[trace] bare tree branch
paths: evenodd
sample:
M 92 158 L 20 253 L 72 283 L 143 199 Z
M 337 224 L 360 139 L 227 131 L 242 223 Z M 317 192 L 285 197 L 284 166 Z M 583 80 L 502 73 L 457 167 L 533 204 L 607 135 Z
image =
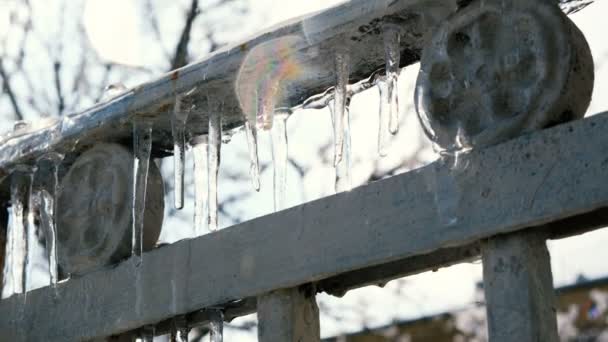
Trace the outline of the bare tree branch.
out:
M 12 105 L 15 116 L 17 120 L 23 120 L 23 115 L 20 107 L 18 103 L 14 92 L 10 83 L 10 79 L 4 67 L 2 59 L 0 59 L 0 77 L 2 81 L 2 86 L 3 92 L 7 94 Z
M 61 63 L 57 60 L 53 63 L 54 83 L 55 89 L 57 97 L 57 111 L 58 109 L 57 115 L 61 116 L 65 108 L 65 101 L 62 90 L 61 85 Z
M 198 0 L 192 0 L 191 5 L 186 17 L 186 21 L 176 48 L 175 53 L 173 59 L 171 63 L 171 70 L 176 69 L 182 67 L 188 63 L 188 44 L 189 44 L 192 27 L 194 21 L 200 12 L 198 6 Z

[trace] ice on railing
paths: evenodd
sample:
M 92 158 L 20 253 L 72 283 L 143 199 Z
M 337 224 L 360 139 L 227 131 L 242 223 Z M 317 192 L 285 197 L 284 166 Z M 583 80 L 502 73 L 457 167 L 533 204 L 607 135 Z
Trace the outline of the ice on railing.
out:
M 212 107 L 209 114 L 208 156 L 208 207 L 208 226 L 209 230 L 214 231 L 218 229 L 218 213 L 219 209 L 218 198 L 218 178 L 220 162 L 220 158 L 222 139 L 221 141 L 222 132 L 221 113 L 218 112 L 219 108 L 215 107 Z
M 133 144 L 134 156 L 133 179 L 132 210 L 132 256 L 138 258 L 141 263 L 143 248 L 143 237 L 147 182 L 152 145 L 152 123 L 141 120 L 135 120 L 133 123 Z
M 398 80 L 400 69 L 399 65 L 400 61 L 400 55 L 401 51 L 400 46 L 400 33 L 399 26 L 395 24 L 386 24 L 383 29 L 383 33 L 386 61 L 386 90 L 380 100 L 389 108 L 388 130 L 393 135 L 397 133 L 399 129 Z
M 31 193 L 31 185 L 33 177 L 33 170 L 30 166 L 24 165 L 19 165 L 14 171 L 11 176 L 10 190 L 12 218 L 11 224 L 8 228 L 7 237 L 6 259 L 12 281 L 13 293 L 25 293 L 27 282 L 28 239 L 27 229 L 28 223 L 27 217 L 29 216 L 25 211 L 26 207 L 25 205 L 29 200 L 29 196 Z
M 210 338 L 210 342 L 223 342 L 223 319 L 224 319 L 222 311 L 218 309 L 219 310 L 209 310 L 214 311 L 209 324 Z
M 194 167 L 194 235 L 199 236 L 204 234 L 207 226 L 208 218 L 207 214 L 208 210 L 209 197 L 209 181 L 208 158 L 208 149 L 209 147 L 207 134 L 193 138 L 191 142 L 191 150 L 193 155 Z
M 260 175 L 259 166 L 258 149 L 257 128 L 255 123 L 253 124 L 248 121 L 245 124 L 245 128 L 248 150 L 250 166 L 250 170 L 249 172 L 251 179 L 252 184 L 255 191 L 259 191 L 260 187 Z
M 182 209 L 184 204 L 184 184 L 185 162 L 185 133 L 188 114 L 182 107 L 182 96 L 176 96 L 173 112 L 171 119 L 171 124 L 173 140 L 174 152 L 174 207 L 177 209 Z
M 155 327 L 152 325 L 149 325 L 142 327 L 139 338 L 139 342 L 153 342 L 155 333 Z
M 188 342 L 188 336 L 190 329 L 186 319 L 184 315 L 173 318 L 173 322 L 171 330 L 171 342 Z
M 292 111 L 285 109 L 280 109 L 274 115 L 274 123 L 271 132 L 271 143 L 273 167 L 273 182 L 274 204 L 274 210 L 277 211 L 285 208 L 287 174 L 288 151 L 287 120 Z
M 57 198 L 59 186 L 58 169 L 64 157 L 63 155 L 55 152 L 51 152 L 43 156 L 37 163 L 47 160 L 51 165 L 51 180 L 47 187 L 40 190 L 40 221 L 45 237 L 47 257 L 48 260 L 50 284 L 55 287 L 59 279 L 59 272 L 57 254 Z

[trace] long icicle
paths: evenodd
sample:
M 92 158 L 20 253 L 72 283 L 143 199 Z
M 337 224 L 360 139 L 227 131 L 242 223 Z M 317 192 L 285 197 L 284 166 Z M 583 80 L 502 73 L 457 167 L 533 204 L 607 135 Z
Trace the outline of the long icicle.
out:
M 140 342 L 153 342 L 155 333 L 155 327 L 152 325 L 146 325 L 148 326 L 144 326 L 141 328 L 140 337 Z
M 210 332 L 210 342 L 223 342 L 223 319 L 224 321 L 223 312 L 218 309 L 213 311 L 212 309 L 213 313 L 210 318 L 209 328 Z
M 336 53 L 335 60 L 335 64 L 336 84 L 334 96 L 333 122 L 334 134 L 334 166 L 337 166 L 340 162 L 342 158 L 344 147 L 344 124 L 345 110 L 348 94 L 348 87 L 350 60 L 349 54 L 341 51 Z
M 218 178 L 220 162 L 221 148 L 221 137 L 222 131 L 221 117 L 218 106 L 214 106 L 209 110 L 208 149 L 208 170 L 209 182 L 208 203 L 209 207 L 208 214 L 208 227 L 210 231 L 214 231 L 218 229 L 218 212 L 219 208 L 218 201 Z
M 132 256 L 136 257 L 138 263 L 141 263 L 143 248 L 143 237 L 146 194 L 147 182 L 150 158 L 152 146 L 152 123 L 145 121 L 139 121 L 137 120 L 133 122 L 133 148 L 134 152 L 133 183 L 132 206 Z
M 173 322 L 171 331 L 170 342 L 188 342 L 188 336 L 190 329 L 187 322 L 185 316 L 181 315 L 173 318 Z
M 9 228 L 9 239 L 12 243 L 11 249 L 12 259 L 11 271 L 13 283 L 13 293 L 25 293 L 26 289 L 27 280 L 26 276 L 28 251 L 27 230 L 27 216 L 25 213 L 25 204 L 28 200 L 27 195 L 31 180 L 31 171 L 30 167 L 23 165 L 19 165 L 12 175 L 10 188 L 12 217 L 12 224 Z
M 387 98 L 388 88 L 388 84 L 383 81 L 379 81 L 377 84 L 379 92 L 380 101 L 379 102 L 379 119 L 378 138 L 377 147 L 378 153 L 381 157 L 385 157 L 387 155 L 387 151 L 389 140 L 389 124 L 391 112 L 389 103 L 385 99 Z
M 194 215 L 194 235 L 199 236 L 205 233 L 207 221 L 209 185 L 208 154 L 208 136 L 204 135 L 200 135 L 191 139 L 191 144 L 194 162 L 194 190 L 195 194 Z
M 276 212 L 285 208 L 286 186 L 286 176 L 288 152 L 287 121 L 290 114 L 290 110 L 286 109 L 284 110 L 277 110 L 274 115 L 274 123 L 271 132 L 272 160 L 273 160 L 273 179 L 274 201 L 274 209 Z
M 246 121 L 245 123 L 246 141 L 247 139 L 248 150 L 250 161 L 250 175 L 253 187 L 255 191 L 259 191 L 260 189 L 259 159 L 258 156 L 257 129 L 256 124 Z
M 388 105 L 390 109 L 389 119 L 389 132 L 394 135 L 399 131 L 399 116 L 398 93 L 398 82 L 400 58 L 400 33 L 399 26 L 394 24 L 386 24 L 383 28 L 383 35 L 386 63 L 386 74 L 387 90 L 384 97 L 380 99 Z
M 347 98 L 346 104 L 344 108 L 346 114 L 342 133 L 344 137 L 344 156 L 335 166 L 335 193 L 351 190 L 352 187 L 350 173 L 350 159 L 351 149 L 350 126 L 349 110 L 350 98 Z M 335 118 L 333 106 L 329 106 L 332 118 Z
M 49 269 L 49 278 L 51 286 L 56 286 L 58 282 L 57 242 L 57 222 L 56 218 L 57 210 L 57 199 L 59 187 L 58 172 L 59 167 L 64 157 L 62 154 L 53 152 L 42 157 L 42 159 L 47 160 L 51 163 L 51 180 L 46 184 L 46 188 L 41 190 L 40 195 L 41 204 L 40 208 L 41 224 L 45 235 L 46 247 Z
M 174 147 L 174 207 L 177 209 L 182 209 L 184 201 L 184 183 L 185 161 L 185 125 L 187 120 L 188 114 L 182 107 L 182 97 L 178 94 L 175 98 L 175 102 L 171 119 L 172 131 Z

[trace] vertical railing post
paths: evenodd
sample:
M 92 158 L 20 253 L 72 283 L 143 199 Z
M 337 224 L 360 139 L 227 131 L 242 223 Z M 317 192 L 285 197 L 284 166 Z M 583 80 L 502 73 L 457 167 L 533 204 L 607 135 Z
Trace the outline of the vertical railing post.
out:
M 316 292 L 312 286 L 307 285 L 302 287 L 277 290 L 258 297 L 257 305 L 258 319 L 259 324 L 258 329 L 258 340 L 261 342 L 320 342 L 319 312 L 315 297 Z
M 555 295 L 553 285 L 549 253 L 547 249 L 544 235 L 531 232 L 526 232 L 494 237 L 483 243 L 482 250 L 484 285 L 487 312 L 489 340 L 493 342 L 513 341 L 524 342 L 542 341 L 547 342 L 558 341 L 555 306 Z

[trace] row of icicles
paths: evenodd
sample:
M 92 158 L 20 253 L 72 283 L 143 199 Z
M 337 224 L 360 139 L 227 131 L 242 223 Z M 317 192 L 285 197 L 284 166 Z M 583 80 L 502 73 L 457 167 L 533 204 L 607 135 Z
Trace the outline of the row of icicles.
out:
M 350 190 L 350 132 L 349 105 L 353 95 L 377 85 L 380 93 L 378 148 L 379 156 L 385 156 L 390 134 L 397 134 L 399 127 L 399 114 L 397 82 L 400 70 L 400 35 L 398 27 L 386 26 L 383 34 L 386 60 L 385 75 L 376 72 L 367 79 L 349 86 L 350 57 L 347 51 L 335 52 L 336 85 L 322 94 L 309 98 L 300 107 L 304 109 L 318 109 L 329 107 L 333 124 L 334 146 L 335 192 Z M 58 281 L 56 229 L 55 219 L 57 186 L 57 170 L 63 156 L 57 153 L 50 153 L 41 158 L 53 162 L 53 185 L 48 189 L 43 189 L 38 196 L 31 196 L 34 167 L 19 167 L 13 173 L 11 180 L 12 223 L 7 233 L 7 263 L 10 267 L 14 293 L 25 293 L 28 243 L 25 218 L 33 225 L 33 213 L 24 214 L 24 201 L 29 199 L 28 209 L 39 205 L 42 226 L 46 235 L 50 282 L 54 287 Z M 218 198 L 217 187 L 222 137 L 221 115 L 216 111 L 209 111 L 208 134 L 191 139 L 190 144 L 194 159 L 194 186 L 195 192 L 194 229 L 197 235 L 202 235 L 207 230 L 214 231 L 218 229 Z M 132 255 L 141 263 L 146 189 L 152 143 L 152 121 L 134 120 L 133 125 L 134 164 L 133 173 L 132 230 Z M 279 210 L 285 208 L 287 155 L 287 138 L 286 121 L 291 113 L 291 109 L 264 108 L 264 112 L 256 115 L 262 119 L 264 129 L 271 130 L 271 138 L 274 175 L 274 209 Z M 182 108 L 181 96 L 177 94 L 172 117 L 172 131 L 174 142 L 174 205 L 177 210 L 183 208 L 187 116 Z M 250 172 L 254 189 L 259 191 L 260 185 L 257 146 L 257 122 L 249 118 L 244 122 L 250 160 Z M 210 323 L 211 342 L 222 342 L 222 325 L 221 320 Z M 153 325 L 141 328 L 140 341 L 151 341 L 154 334 Z M 187 341 L 187 333 L 183 333 L 186 322 L 174 328 L 175 341 Z M 39 196 L 39 204 L 32 203 Z

